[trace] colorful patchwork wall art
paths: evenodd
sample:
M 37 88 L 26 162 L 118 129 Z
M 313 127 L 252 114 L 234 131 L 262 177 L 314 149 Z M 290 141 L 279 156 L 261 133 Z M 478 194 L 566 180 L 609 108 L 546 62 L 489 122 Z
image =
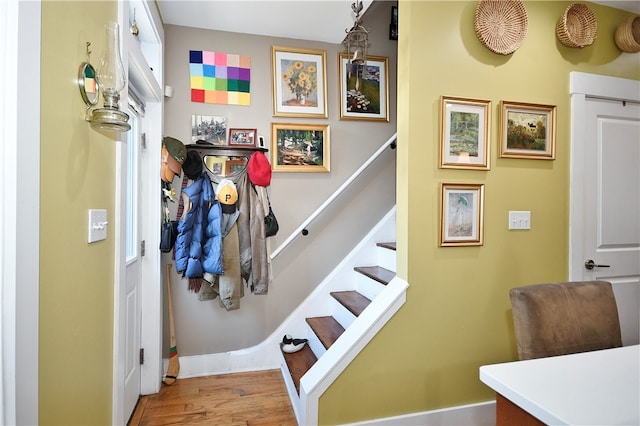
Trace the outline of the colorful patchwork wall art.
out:
M 249 106 L 250 102 L 250 56 L 207 51 L 190 50 L 190 76 L 191 102 Z

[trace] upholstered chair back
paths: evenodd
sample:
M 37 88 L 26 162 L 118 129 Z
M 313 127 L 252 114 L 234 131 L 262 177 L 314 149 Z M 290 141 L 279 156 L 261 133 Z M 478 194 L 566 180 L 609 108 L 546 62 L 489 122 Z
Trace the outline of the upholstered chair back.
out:
M 518 355 L 521 360 L 576 353 L 622 346 L 620 326 L 617 307 L 611 284 L 605 281 L 591 281 L 537 284 L 510 289 L 510 294 Z

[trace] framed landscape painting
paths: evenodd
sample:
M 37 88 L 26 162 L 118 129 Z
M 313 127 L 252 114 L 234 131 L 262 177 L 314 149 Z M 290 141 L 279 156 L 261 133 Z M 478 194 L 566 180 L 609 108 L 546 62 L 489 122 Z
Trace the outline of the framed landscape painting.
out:
M 274 116 L 301 117 L 327 118 L 326 93 L 326 51 L 319 50 L 272 46 L 272 64 Z
M 555 160 L 556 106 L 502 101 L 501 106 L 500 135 L 500 157 L 505 158 L 539 159 L 544 160 Z
M 272 137 L 271 162 L 273 171 L 294 172 L 328 172 L 330 168 L 330 153 L 329 126 L 325 124 L 304 124 L 282 123 L 272 123 Z
M 490 123 L 491 117 L 490 107 L 491 102 L 486 100 L 441 96 L 441 123 L 439 168 L 446 168 L 481 170 L 489 170 Z
M 340 98 L 341 103 L 340 110 L 340 120 L 347 120 L 385 121 L 389 121 L 388 108 L 388 57 L 367 56 L 366 66 L 352 64 L 349 57 L 344 53 L 340 53 L 339 58 Z

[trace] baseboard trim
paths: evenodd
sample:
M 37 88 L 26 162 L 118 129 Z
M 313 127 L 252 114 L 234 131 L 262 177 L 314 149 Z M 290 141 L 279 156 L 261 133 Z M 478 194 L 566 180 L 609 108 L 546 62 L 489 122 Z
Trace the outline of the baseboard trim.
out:
M 423 412 L 353 423 L 345 424 L 342 426 L 396 426 L 400 425 L 407 426 L 449 426 L 453 425 L 466 426 L 494 426 L 496 421 L 495 400 L 485 402 L 428 411 Z

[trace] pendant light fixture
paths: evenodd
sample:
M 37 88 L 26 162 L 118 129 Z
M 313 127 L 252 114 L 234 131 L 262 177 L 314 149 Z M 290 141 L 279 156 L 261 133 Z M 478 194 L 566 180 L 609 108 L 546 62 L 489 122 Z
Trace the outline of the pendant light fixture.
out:
M 366 65 L 367 57 L 367 50 L 369 46 L 368 36 L 370 31 L 362 26 L 360 14 L 363 8 L 362 0 L 358 0 L 357 2 L 351 4 L 351 8 L 354 14 L 354 24 L 351 29 L 345 30 L 347 34 L 343 42 L 343 45 L 346 50 L 345 52 L 350 59 L 351 64 L 355 67 L 356 73 L 360 76 L 364 71 L 364 65 Z

